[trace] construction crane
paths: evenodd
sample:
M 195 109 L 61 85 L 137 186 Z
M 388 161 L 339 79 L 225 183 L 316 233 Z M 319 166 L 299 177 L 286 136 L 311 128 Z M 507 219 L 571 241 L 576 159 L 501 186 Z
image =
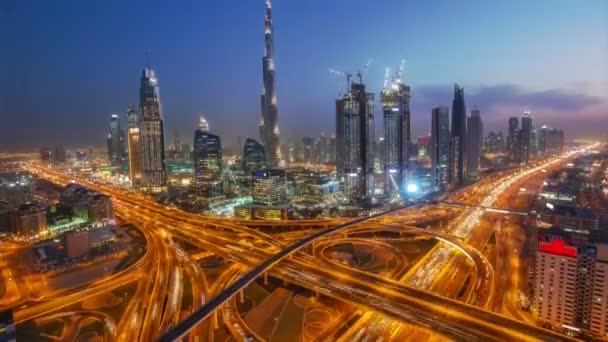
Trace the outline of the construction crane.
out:
M 390 72 L 390 68 L 388 66 L 385 70 L 384 80 L 383 87 L 383 88 L 387 88 L 388 84 L 388 81 Z
M 330 68 L 328 70 L 330 73 L 340 77 L 346 77 L 347 85 L 347 93 L 350 86 L 351 79 L 353 74 Z
M 359 83 L 363 83 L 362 81 L 362 77 L 363 73 L 367 70 L 372 63 L 373 62 L 373 58 L 370 58 L 366 64 L 362 69 L 358 69 L 357 74 L 358 79 L 359 77 Z

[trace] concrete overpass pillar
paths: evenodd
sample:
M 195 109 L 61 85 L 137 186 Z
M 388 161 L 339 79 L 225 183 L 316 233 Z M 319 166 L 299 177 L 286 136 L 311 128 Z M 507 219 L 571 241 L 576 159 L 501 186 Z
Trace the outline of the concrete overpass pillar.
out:
M 219 328 L 218 313 L 217 308 L 213 313 L 211 318 L 212 320 L 211 324 L 213 328 L 213 330 L 215 330 Z
M 242 288 L 239 292 L 239 302 L 242 303 L 244 302 L 244 291 Z
M 263 281 L 264 285 L 268 285 L 268 273 L 266 272 L 264 273 L 263 274 Z

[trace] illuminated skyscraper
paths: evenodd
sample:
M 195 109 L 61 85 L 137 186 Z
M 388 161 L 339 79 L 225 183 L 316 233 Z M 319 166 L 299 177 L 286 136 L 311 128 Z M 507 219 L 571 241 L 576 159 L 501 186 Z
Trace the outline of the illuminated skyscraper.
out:
M 448 107 L 443 106 L 432 109 L 432 119 L 430 153 L 432 168 L 431 172 L 433 185 L 436 190 L 445 190 L 449 188 L 448 172 L 449 164 L 449 144 L 450 140 L 449 123 L 449 111 Z
M 195 179 L 198 184 L 209 186 L 212 193 L 216 194 L 221 191 L 220 186 L 221 182 L 222 160 L 221 141 L 219 136 L 209 133 L 209 125 L 205 118 L 200 116 L 199 129 L 195 130 L 194 141 L 194 157 Z
M 452 107 L 451 134 L 450 151 L 450 157 L 449 178 L 452 186 L 457 186 L 462 185 L 464 181 L 466 160 L 466 109 L 464 95 L 464 89 L 460 87 L 456 83 L 454 90 L 454 97 Z
M 385 86 L 381 93 L 383 106 L 384 149 L 384 184 L 386 194 L 400 194 L 403 190 L 403 184 L 404 170 L 407 169 L 409 160 L 408 156 L 409 146 L 411 142 L 410 131 L 410 110 L 409 106 L 410 96 L 410 87 L 404 84 L 399 76 L 389 85 Z
M 285 169 L 265 169 L 253 173 L 252 185 L 252 192 L 253 202 L 256 204 L 260 204 L 270 206 L 287 203 L 287 182 Z
M 112 165 L 120 165 L 124 157 L 125 148 L 124 147 L 124 132 L 120 126 L 120 122 L 119 118 L 117 114 L 112 114 L 110 124 L 110 128 L 108 138 L 108 159 Z
M 156 192 L 164 190 L 166 183 L 164 132 L 159 90 L 158 81 L 153 70 L 149 68 L 144 68 L 142 73 L 140 87 L 140 133 L 141 155 L 142 159 L 141 168 L 141 179 L 142 187 L 149 191 Z
M 523 115 L 521 121 L 521 128 L 518 134 L 518 156 L 517 161 L 520 163 L 526 163 L 530 160 L 531 152 L 532 134 L 533 128 L 532 117 L 530 112 L 526 111 Z
M 373 193 L 373 153 L 371 149 L 373 138 L 373 114 L 374 94 L 365 92 L 365 85 L 361 83 L 352 83 L 349 91 L 341 97 L 336 100 L 336 120 L 337 172 L 346 193 L 358 200 L 370 200 Z
M 265 25 L 265 54 L 263 58 L 263 86 L 261 98 L 261 110 L 260 137 L 266 153 L 266 161 L 271 165 L 278 165 L 281 158 L 280 153 L 279 136 L 278 115 L 276 91 L 276 85 L 273 30 L 271 12 L 271 0 L 266 0 Z
M 476 109 L 471 112 L 471 116 L 467 118 L 467 145 L 466 172 L 468 180 L 476 180 L 479 176 L 480 162 L 483 140 L 483 125 L 479 110 Z
M 129 173 L 130 180 L 133 187 L 139 187 L 141 180 L 141 160 L 140 145 L 139 122 L 139 116 L 136 110 L 132 107 L 130 107 L 127 112 L 128 126 L 128 133 L 127 137 L 128 149 Z

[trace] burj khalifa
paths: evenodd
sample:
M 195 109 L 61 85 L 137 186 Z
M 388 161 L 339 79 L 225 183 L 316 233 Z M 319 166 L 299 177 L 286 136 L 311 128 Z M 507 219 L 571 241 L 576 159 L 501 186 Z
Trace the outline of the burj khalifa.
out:
M 263 59 L 263 87 L 261 97 L 261 109 L 260 138 L 265 150 L 266 163 L 271 166 L 277 166 L 281 159 L 280 153 L 279 138 L 278 115 L 276 92 L 276 76 L 275 71 L 274 48 L 273 30 L 271 12 L 272 3 L 271 0 L 266 0 L 265 25 L 265 53 Z

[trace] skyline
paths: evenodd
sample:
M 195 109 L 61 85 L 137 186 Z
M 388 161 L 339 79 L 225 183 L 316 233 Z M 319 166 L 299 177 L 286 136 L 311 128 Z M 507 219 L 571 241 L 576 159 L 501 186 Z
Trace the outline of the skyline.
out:
M 602 134 L 600 122 L 608 110 L 608 29 L 606 25 L 608 3 L 590 0 L 584 9 L 564 1 L 554 6 L 524 6 L 522 1 L 490 7 L 472 0 L 461 9 L 462 19 L 451 18 L 445 5 L 428 6 L 419 1 L 408 6 L 394 0 L 375 7 L 364 3 L 347 16 L 340 15 L 341 0 L 329 4 L 317 0 L 301 4 L 274 2 L 274 20 L 276 35 L 277 92 L 282 141 L 333 132 L 333 107 L 338 94 L 345 91 L 345 82 L 328 73 L 328 67 L 352 72 L 373 57 L 374 62 L 363 77 L 367 89 L 379 95 L 385 67 L 395 68 L 402 58 L 406 58 L 405 83 L 412 87 L 412 138 L 430 132 L 431 108 L 451 103 L 453 82 L 464 86 L 467 114 L 475 106 L 480 109 L 487 132 L 498 129 L 506 133 L 507 118 L 529 109 L 537 122 L 564 129 L 576 121 L 576 130 L 568 128 L 568 138 L 585 133 Z M 216 13 L 230 13 L 230 17 L 205 13 L 205 4 L 143 7 L 141 3 L 97 5 L 98 9 L 68 1 L 58 4 L 13 4 L 0 9 L 2 32 L 15 32 L 4 39 L 10 51 L 5 70 L 0 70 L 0 113 L 9 120 L 0 133 L 0 151 L 19 148 L 34 149 L 44 145 L 103 145 L 111 114 L 118 113 L 125 127 L 127 106 L 137 104 L 137 76 L 145 64 L 146 51 L 150 50 L 151 67 L 155 69 L 163 89 L 163 108 L 168 142 L 177 128 L 183 138 L 194 132 L 199 114 L 204 112 L 214 128 L 213 133 L 224 137 L 227 146 L 233 145 L 237 135 L 256 138 L 259 121 L 259 95 L 262 83 L 259 67 L 263 49 L 263 9 L 256 3 L 245 3 L 229 12 L 230 2 L 214 3 Z M 360 33 L 348 35 L 348 30 L 340 28 L 343 21 L 360 23 Z M 380 137 L 381 115 L 376 107 L 376 137 Z M 31 129 L 21 133 L 10 128 L 29 124 Z M 446 27 L 455 27 L 455 21 L 462 22 L 457 32 L 447 33 Z M 392 6 L 395 10 L 387 14 L 384 9 Z M 230 127 L 232 122 L 240 122 L 239 127 Z M 433 22 L 445 23 L 433 29 Z M 563 28 L 565 18 L 572 24 Z M 180 19 L 172 23 L 171 14 Z

